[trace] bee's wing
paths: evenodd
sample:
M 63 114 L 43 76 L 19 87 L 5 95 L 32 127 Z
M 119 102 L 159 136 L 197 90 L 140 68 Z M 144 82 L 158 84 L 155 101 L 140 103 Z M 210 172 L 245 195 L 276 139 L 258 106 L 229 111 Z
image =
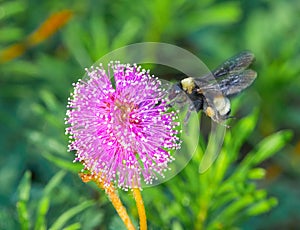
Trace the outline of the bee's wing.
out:
M 212 72 L 215 78 L 218 78 L 223 77 L 229 74 L 234 72 L 237 73 L 242 71 L 249 67 L 250 64 L 254 61 L 255 57 L 253 53 L 249 51 L 244 51 L 234 56 L 226 61 Z
M 200 91 L 198 92 L 202 93 L 209 92 L 213 93 L 215 92 L 216 94 L 222 92 L 223 95 L 227 96 L 239 93 L 241 91 L 251 85 L 254 80 L 255 80 L 257 76 L 256 72 L 250 69 L 248 69 L 241 72 L 234 73 L 234 72 L 231 73 L 226 75 L 221 78 L 211 79 L 213 80 L 208 80 L 204 78 L 200 78 L 194 79 L 195 84 L 199 87 Z
M 257 73 L 251 69 L 247 69 L 242 72 L 238 73 L 231 73 L 226 76 L 226 77 L 219 80 L 217 78 L 217 82 L 223 94 L 227 96 L 236 94 L 240 92 L 246 88 L 251 85 L 256 78 L 257 77 Z
M 226 96 L 236 94 L 251 85 L 255 79 L 257 75 L 257 73 L 251 69 L 247 69 L 254 59 L 254 55 L 249 51 L 244 51 L 226 61 L 209 75 L 199 78 L 194 79 L 195 83 L 199 87 L 200 91 L 207 92 L 216 93 L 222 92 Z

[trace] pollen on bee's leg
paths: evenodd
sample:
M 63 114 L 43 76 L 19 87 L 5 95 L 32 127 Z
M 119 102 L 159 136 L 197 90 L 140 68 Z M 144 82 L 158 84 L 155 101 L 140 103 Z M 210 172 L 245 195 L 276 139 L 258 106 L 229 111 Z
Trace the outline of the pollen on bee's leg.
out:
M 195 86 L 194 79 L 191 77 L 187 77 L 189 78 L 186 78 L 181 81 L 182 89 L 188 93 L 189 94 L 191 94 L 193 89 L 195 88 Z
M 208 117 L 213 118 L 215 115 L 215 113 L 213 109 L 209 106 L 208 106 L 205 111 L 205 113 Z

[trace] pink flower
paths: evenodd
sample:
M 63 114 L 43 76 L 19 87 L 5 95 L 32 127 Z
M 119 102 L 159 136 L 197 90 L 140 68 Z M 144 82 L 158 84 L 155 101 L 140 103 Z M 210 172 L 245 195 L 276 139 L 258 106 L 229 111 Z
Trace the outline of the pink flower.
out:
M 104 180 L 106 184 L 113 182 L 119 187 L 125 189 L 141 186 L 141 178 L 146 183 L 151 183 L 158 175 L 163 176 L 163 172 L 168 169 L 168 163 L 174 160 L 171 154 L 172 150 L 180 148 L 181 142 L 177 134 L 179 125 L 177 114 L 167 106 L 166 91 L 161 86 L 161 82 L 147 71 L 143 70 L 135 65 L 125 65 L 118 62 L 111 62 L 107 73 L 102 66 L 86 70 L 88 77 L 74 84 L 74 91 L 68 101 L 68 106 L 66 122 L 70 126 L 65 130 L 70 137 L 69 151 L 76 150 L 76 160 L 83 163 L 86 169 L 95 175 L 100 175 L 100 179 Z M 113 75 L 112 82 L 109 75 Z

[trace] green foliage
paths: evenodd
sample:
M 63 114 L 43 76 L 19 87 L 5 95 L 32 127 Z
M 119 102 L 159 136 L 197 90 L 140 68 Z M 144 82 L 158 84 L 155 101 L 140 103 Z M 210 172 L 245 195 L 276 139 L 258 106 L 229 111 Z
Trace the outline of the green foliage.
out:
M 64 134 L 64 122 L 67 100 L 72 84 L 84 74 L 84 69 L 113 49 L 137 42 L 149 41 L 168 42 L 188 49 L 201 58 L 210 67 L 214 67 L 228 57 L 244 49 L 250 49 L 255 53 L 257 61 L 253 67 L 258 73 L 258 78 L 250 89 L 233 101 L 233 110 L 237 117 L 227 131 L 221 152 L 212 166 L 203 174 L 198 173 L 200 161 L 206 147 L 205 137 L 199 141 L 199 146 L 192 160 L 183 171 L 171 180 L 158 186 L 144 189 L 143 194 L 147 212 L 149 227 L 153 229 L 228 229 L 239 228 L 246 229 L 297 228 L 300 224 L 297 218 L 299 206 L 299 140 L 300 120 L 299 111 L 300 68 L 298 64 L 300 32 L 298 28 L 300 5 L 296 0 L 282 1 L 190 1 L 186 0 L 164 1 L 105 1 L 14 1 L 2 0 L 0 4 L 0 53 L 9 46 L 25 40 L 52 13 L 66 8 L 73 10 L 74 16 L 63 28 L 36 47 L 28 48 L 22 56 L 0 65 L 0 141 L 1 151 L 0 184 L 0 229 L 69 229 L 122 228 L 118 217 L 105 195 L 92 184 L 82 184 L 76 173 L 83 167 L 73 163 L 74 153 L 67 152 L 67 138 Z M 136 208 L 132 198 L 128 193 L 120 192 L 130 215 L 137 220 Z M 291 132 L 286 129 L 292 129 L 295 137 L 291 140 Z
M 29 229 L 29 216 L 27 208 L 28 200 L 29 200 L 30 186 L 30 172 L 26 172 L 19 186 L 19 197 L 17 205 L 18 214 L 21 227 L 21 229 Z
M 39 200 L 36 209 L 36 217 L 35 224 L 31 223 L 30 212 L 31 211 L 28 206 L 30 195 L 31 182 L 30 181 L 31 174 L 28 170 L 24 175 L 24 176 L 19 185 L 18 189 L 19 195 L 17 204 L 17 208 L 21 229 L 35 229 L 39 230 L 46 229 L 51 229 L 53 230 L 58 229 L 62 229 L 68 222 L 74 216 L 78 213 L 83 211 L 96 203 L 93 201 L 86 201 L 74 207 L 67 210 L 63 213 L 59 213 L 59 218 L 58 216 L 56 220 L 49 228 L 47 222 L 46 216 L 49 210 L 50 206 L 50 202 L 55 196 L 54 190 L 61 182 L 66 173 L 62 171 L 58 172 L 49 182 L 43 190 L 42 195 Z M 81 228 L 80 223 L 74 223 L 74 224 L 67 226 L 66 229 L 77 229 Z M 35 227 L 30 227 L 33 225 Z
M 262 180 L 265 176 L 265 170 L 259 166 L 261 162 L 270 157 L 281 149 L 291 137 L 291 131 L 281 131 L 271 135 L 262 140 L 234 167 L 235 163 L 239 156 L 244 143 L 253 131 L 257 121 L 258 114 L 257 111 L 238 121 L 228 130 L 223 147 L 219 156 L 212 166 L 203 174 L 198 174 L 198 169 L 201 158 L 205 152 L 205 148 L 198 148 L 191 162 L 180 174 L 170 181 L 161 186 L 162 188 L 157 187 L 145 189 L 143 193 L 148 211 L 148 216 L 154 226 L 158 227 L 163 226 L 167 228 L 168 224 L 176 222 L 183 229 L 231 229 L 238 226 L 244 221 L 254 216 L 269 212 L 273 207 L 277 205 L 277 199 L 274 197 L 268 197 L 266 190 L 257 187 L 257 180 Z M 155 218 L 156 214 L 165 207 L 168 207 L 163 216 Z M 159 202 L 153 202 L 152 198 L 153 194 L 160 198 Z

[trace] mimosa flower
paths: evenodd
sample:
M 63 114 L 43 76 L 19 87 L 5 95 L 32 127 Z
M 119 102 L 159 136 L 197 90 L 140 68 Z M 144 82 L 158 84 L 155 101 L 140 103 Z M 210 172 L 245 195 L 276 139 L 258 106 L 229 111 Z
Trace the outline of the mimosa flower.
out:
M 152 183 L 159 175 L 163 177 L 164 171 L 168 169 L 168 164 L 173 161 L 172 151 L 180 148 L 181 141 L 178 136 L 178 128 L 180 124 L 178 121 L 177 112 L 167 106 L 166 91 L 161 85 L 161 81 L 150 74 L 139 66 L 115 62 L 109 64 L 107 72 L 101 65 L 87 70 L 87 78 L 74 84 L 74 91 L 68 101 L 68 106 L 66 122 L 69 126 L 65 131 L 70 137 L 69 151 L 76 150 L 76 157 L 74 161 L 82 162 L 87 170 L 96 175 L 107 184 L 113 182 L 119 187 L 125 189 L 141 186 L 141 179 L 146 183 Z

